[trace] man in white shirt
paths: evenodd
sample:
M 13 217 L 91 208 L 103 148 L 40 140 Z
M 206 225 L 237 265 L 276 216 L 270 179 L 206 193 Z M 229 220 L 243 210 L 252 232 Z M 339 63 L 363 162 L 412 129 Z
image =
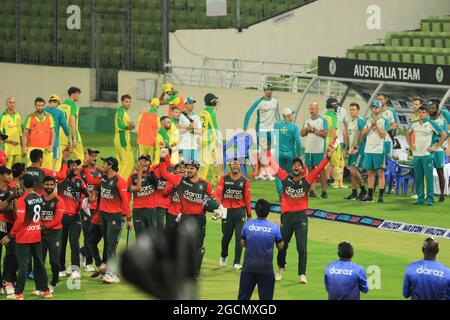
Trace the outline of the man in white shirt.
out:
M 422 206 L 425 202 L 429 207 L 434 205 L 433 157 L 432 152 L 440 149 L 445 141 L 447 136 L 445 131 L 433 120 L 429 119 L 429 110 L 427 106 L 421 106 L 418 113 L 419 119 L 411 124 L 406 136 L 408 144 L 413 154 L 413 164 L 418 196 L 417 204 Z M 426 189 L 427 195 L 425 200 L 424 196 L 424 178 L 426 181 Z M 410 135 L 414 132 L 414 140 L 413 142 Z M 439 136 L 439 141 L 434 137 Z
M 323 117 L 319 115 L 319 105 L 313 102 L 310 106 L 310 118 L 306 119 L 301 131 L 301 136 L 305 138 L 305 164 L 308 168 L 308 172 L 310 172 L 321 163 L 324 157 L 326 149 L 326 138 L 328 134 L 328 122 Z M 324 169 L 320 174 L 322 190 L 322 197 L 327 194 L 327 177 Z M 309 197 L 317 197 L 314 191 L 314 184 L 313 184 L 309 193 Z
M 274 97 L 272 95 L 273 86 L 267 82 L 263 87 L 264 91 L 264 96 L 255 101 L 255 103 L 250 107 L 245 116 L 244 125 L 244 132 L 246 132 L 248 128 L 249 122 L 253 112 L 257 111 L 256 130 L 258 147 L 261 140 L 267 140 L 267 147 L 271 149 L 274 132 L 274 124 L 281 119 L 280 118 L 278 100 Z M 271 176 L 268 176 L 267 179 L 274 180 L 275 178 Z
M 383 198 L 385 185 L 385 180 L 384 171 L 386 163 L 385 144 L 385 138 L 390 127 L 389 122 L 386 118 L 382 117 L 382 105 L 379 100 L 375 100 L 371 106 L 372 115 L 366 120 L 366 125 L 359 136 L 357 145 L 359 145 L 364 137 L 366 137 L 366 144 L 364 150 L 363 168 L 368 170 L 368 193 L 360 199 L 361 201 L 368 202 L 373 202 L 373 192 L 375 185 L 375 171 L 378 171 L 379 194 L 378 203 L 382 203 L 384 202 Z
M 202 125 L 200 117 L 193 112 L 196 101 L 193 97 L 187 97 L 185 103 L 186 110 L 181 113 L 179 122 L 179 126 L 180 142 L 179 147 L 181 151 L 183 160 L 186 161 L 190 161 L 192 160 L 199 161 L 198 148 L 202 131 Z

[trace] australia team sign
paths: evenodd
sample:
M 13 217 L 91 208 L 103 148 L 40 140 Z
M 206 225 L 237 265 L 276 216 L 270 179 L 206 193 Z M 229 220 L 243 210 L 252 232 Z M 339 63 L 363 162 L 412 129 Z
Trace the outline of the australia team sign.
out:
M 352 79 L 403 82 L 422 84 L 450 85 L 450 66 L 446 66 L 425 64 L 411 64 L 387 62 L 358 60 L 346 59 L 327 57 L 319 57 L 318 64 L 318 76 Z

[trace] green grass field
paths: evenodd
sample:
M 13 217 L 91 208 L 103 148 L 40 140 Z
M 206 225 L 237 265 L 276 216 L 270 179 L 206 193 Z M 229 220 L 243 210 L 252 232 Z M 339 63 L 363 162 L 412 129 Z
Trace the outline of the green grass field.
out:
M 366 295 L 362 295 L 362 299 L 403 299 L 401 293 L 404 272 L 408 263 L 422 258 L 421 247 L 424 236 L 411 235 L 378 230 L 367 227 L 310 219 L 309 226 L 308 259 L 307 275 L 309 283 L 305 285 L 298 284 L 297 269 L 297 255 L 294 242 L 290 247 L 287 258 L 288 267 L 281 281 L 276 283 L 274 299 L 327 299 L 323 284 L 323 272 L 328 263 L 337 259 L 337 243 L 343 240 L 350 240 L 355 247 L 354 262 L 362 265 L 367 269 L 370 265 L 379 267 L 381 278 L 379 289 L 373 289 Z M 329 190 L 329 199 L 310 199 L 310 207 L 325 210 L 344 212 L 424 225 L 450 228 L 449 199 L 443 204 L 436 203 L 434 207 L 418 207 L 413 205 L 414 200 L 407 196 L 386 195 L 384 204 L 364 204 L 342 200 L 350 190 Z M 219 267 L 221 231 L 220 222 L 208 219 L 206 233 L 206 252 L 202 268 L 202 279 L 199 283 L 199 299 L 236 299 L 239 283 L 239 272 L 233 270 L 230 262 L 226 268 Z M 147 299 L 152 298 L 123 282 L 115 285 L 104 285 L 99 280 L 89 278 L 89 274 L 83 272 L 80 289 L 71 290 L 67 288 L 65 280 L 61 281 L 54 294 L 54 299 L 116 299 L 120 300 L 131 299 Z M 84 134 L 84 147 L 93 147 L 100 150 L 103 156 L 113 155 L 112 136 Z M 274 182 L 266 182 L 252 181 L 252 199 L 264 198 L 273 202 L 277 201 Z M 441 239 L 438 260 L 450 266 L 450 241 Z M 125 246 L 126 231 L 124 229 L 118 251 L 124 250 Z M 28 280 L 26 295 L 34 288 L 34 283 Z M 269 218 L 275 221 L 279 219 L 279 215 L 271 214 Z M 231 241 L 230 254 L 234 253 L 234 240 Z M 134 241 L 134 233 L 132 233 L 132 244 Z M 69 249 L 67 255 L 70 262 Z M 228 261 L 233 261 L 231 255 Z

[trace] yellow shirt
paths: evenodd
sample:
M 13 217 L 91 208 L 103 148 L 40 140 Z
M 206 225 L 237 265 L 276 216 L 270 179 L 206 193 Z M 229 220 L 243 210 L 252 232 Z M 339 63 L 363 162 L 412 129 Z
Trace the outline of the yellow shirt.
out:
M 6 111 L 1 115 L 0 126 L 0 130 L 3 134 L 8 135 L 8 140 L 19 142 L 19 145 L 15 146 L 11 144 L 7 143 L 4 144 L 5 148 L 5 152 L 7 156 L 14 155 L 20 155 L 21 153 L 22 122 L 20 113 L 15 112 L 12 116 Z
M 127 148 L 130 144 L 130 133 L 129 126 L 131 121 L 127 111 L 122 105 L 118 109 L 115 115 L 115 132 L 114 143 L 118 146 L 123 148 Z

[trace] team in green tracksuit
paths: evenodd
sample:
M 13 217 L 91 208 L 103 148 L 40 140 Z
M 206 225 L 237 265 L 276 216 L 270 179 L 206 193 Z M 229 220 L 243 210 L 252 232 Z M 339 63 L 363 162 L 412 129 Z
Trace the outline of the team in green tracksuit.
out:
M 292 169 L 291 165 L 294 158 L 299 157 L 302 153 L 302 146 L 301 142 L 299 129 L 297 125 L 292 122 L 293 118 L 293 111 L 287 109 L 283 112 L 284 120 L 274 123 L 274 130 L 278 138 L 279 143 L 278 144 L 279 151 L 278 152 L 279 157 L 278 162 L 280 167 L 291 175 L 292 175 Z M 282 188 L 282 184 L 279 178 L 276 176 L 276 186 L 278 194 L 281 196 Z
M 438 148 L 436 151 L 432 152 L 433 161 L 433 165 L 437 172 L 438 178 L 439 179 L 440 195 L 439 202 L 445 202 L 445 185 L 446 181 L 444 173 L 445 157 L 445 150 L 448 146 L 448 142 L 445 142 L 442 147 Z M 435 121 L 443 130 L 446 134 L 448 138 L 449 135 L 449 125 L 446 118 L 446 113 L 439 110 L 439 104 L 432 102 L 430 105 L 430 119 Z M 433 137 L 433 142 L 434 144 L 439 142 L 439 136 L 435 135 Z M 447 114 L 450 115 L 448 112 L 447 110 Z
M 446 133 L 437 123 L 428 117 L 429 112 L 427 107 L 423 106 L 419 108 L 419 120 L 415 121 L 411 124 L 407 134 L 407 140 L 413 154 L 413 163 L 415 178 L 417 186 L 417 191 L 418 199 L 417 204 L 422 205 L 426 202 L 427 206 L 432 206 L 434 202 L 433 159 L 432 152 L 438 150 L 442 145 L 446 138 Z M 424 197 L 424 178 L 427 188 L 426 200 Z M 433 143 L 436 139 L 436 135 L 440 136 L 438 143 Z M 414 142 L 411 141 L 411 134 L 414 133 Z

